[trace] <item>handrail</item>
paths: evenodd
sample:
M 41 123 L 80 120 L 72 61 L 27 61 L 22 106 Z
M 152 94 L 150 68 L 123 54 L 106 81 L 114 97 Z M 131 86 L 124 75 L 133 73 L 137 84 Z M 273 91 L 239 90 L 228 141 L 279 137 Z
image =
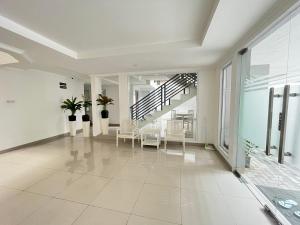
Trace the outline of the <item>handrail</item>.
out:
M 192 85 L 195 86 L 197 85 L 197 73 L 180 73 L 182 74 L 177 74 L 154 90 L 145 96 L 130 107 L 131 113 L 131 118 L 134 120 L 138 120 L 143 119 L 146 115 L 159 108 L 162 110 L 164 106 L 166 106 L 168 102 L 170 103 L 171 98 Z

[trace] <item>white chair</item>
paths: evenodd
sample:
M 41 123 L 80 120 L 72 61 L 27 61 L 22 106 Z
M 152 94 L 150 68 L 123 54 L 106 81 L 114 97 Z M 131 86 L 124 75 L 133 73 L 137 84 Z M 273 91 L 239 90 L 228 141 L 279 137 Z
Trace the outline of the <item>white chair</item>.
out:
M 172 110 L 171 113 L 171 118 L 172 120 L 176 119 L 176 110 Z
M 132 141 L 132 148 L 134 148 L 134 142 L 136 137 L 138 140 L 139 135 L 137 123 L 137 121 L 127 120 L 125 120 L 121 122 L 121 124 L 120 128 L 117 129 L 116 134 L 116 145 L 118 148 L 119 142 L 119 138 L 123 138 L 125 142 L 125 139 L 131 139 Z
M 183 143 L 183 152 L 185 152 L 185 131 L 183 127 L 183 120 L 168 120 L 167 123 L 167 127 L 165 130 L 165 136 L 164 143 L 165 151 L 166 149 L 167 141 L 179 141 Z
M 146 145 L 156 146 L 158 151 L 160 144 L 160 136 L 161 130 L 157 128 L 146 128 L 141 131 L 141 147 L 143 150 L 143 146 Z

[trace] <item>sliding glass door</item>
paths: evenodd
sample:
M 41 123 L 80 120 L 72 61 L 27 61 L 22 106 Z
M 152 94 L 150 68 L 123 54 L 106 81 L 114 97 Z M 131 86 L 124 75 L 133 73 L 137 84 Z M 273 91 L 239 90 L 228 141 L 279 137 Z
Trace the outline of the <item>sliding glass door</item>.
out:
M 300 93 L 300 16 L 299 12 L 295 12 L 279 24 L 267 35 L 262 39 L 249 47 L 247 52 L 242 55 L 242 69 L 239 132 L 239 145 L 237 155 L 237 164 L 238 170 L 251 186 L 267 199 L 264 203 L 279 217 L 283 215 L 283 218 L 291 224 L 300 224 L 300 210 L 298 206 L 300 202 Z

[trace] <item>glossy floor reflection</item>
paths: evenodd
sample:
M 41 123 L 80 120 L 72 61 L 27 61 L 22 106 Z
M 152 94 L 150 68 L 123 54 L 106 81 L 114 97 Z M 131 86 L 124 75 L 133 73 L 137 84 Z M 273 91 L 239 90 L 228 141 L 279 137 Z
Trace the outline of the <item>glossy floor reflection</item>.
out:
M 0 155 L 0 223 L 7 225 L 113 225 L 170 225 L 174 224 L 193 225 L 245 225 L 259 224 L 264 225 L 273 224 L 271 220 L 265 215 L 261 206 L 244 184 L 240 183 L 227 168 L 222 159 L 213 151 L 207 151 L 194 146 L 187 146 L 185 156 L 181 153 L 180 146 L 171 146 L 167 153 L 163 150 L 157 151 L 151 148 L 146 148 L 142 150 L 138 147 L 132 150 L 130 143 L 120 142 L 119 148 L 115 148 L 115 143 L 109 140 L 93 139 L 84 138 L 79 136 L 74 138 L 66 137 L 52 142 L 7 153 Z

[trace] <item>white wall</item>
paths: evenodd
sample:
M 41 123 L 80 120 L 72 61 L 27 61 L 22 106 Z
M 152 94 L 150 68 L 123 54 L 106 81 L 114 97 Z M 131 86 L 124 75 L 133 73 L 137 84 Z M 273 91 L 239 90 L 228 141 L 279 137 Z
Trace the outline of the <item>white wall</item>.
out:
M 109 121 L 110 119 L 109 123 L 112 124 L 120 124 L 119 109 L 119 86 L 117 85 L 103 85 L 102 88 L 106 90 L 106 95 L 114 100 L 114 104 L 112 105 L 108 105 L 107 108 L 109 111 Z
M 0 151 L 4 149 L 10 148 L 32 142 L 51 137 L 68 132 L 67 114 L 62 111 L 60 107 L 62 100 L 74 96 L 81 97 L 84 85 L 82 81 L 65 77 L 60 75 L 36 70 L 23 70 L 8 68 L 1 68 L 0 73 Z M 77 128 L 81 129 L 81 112 L 77 116 Z M 67 82 L 67 89 L 59 89 L 59 82 Z
M 215 71 L 211 70 L 212 71 L 198 71 L 198 84 L 197 95 L 198 111 L 197 115 L 198 121 L 198 142 L 203 143 L 211 143 L 215 144 L 216 140 L 218 120 L 218 97 L 219 83 Z
M 128 120 L 130 117 L 129 106 L 130 108 L 129 101 L 129 75 L 127 74 L 123 74 L 119 75 L 119 117 L 120 125 L 124 120 Z

